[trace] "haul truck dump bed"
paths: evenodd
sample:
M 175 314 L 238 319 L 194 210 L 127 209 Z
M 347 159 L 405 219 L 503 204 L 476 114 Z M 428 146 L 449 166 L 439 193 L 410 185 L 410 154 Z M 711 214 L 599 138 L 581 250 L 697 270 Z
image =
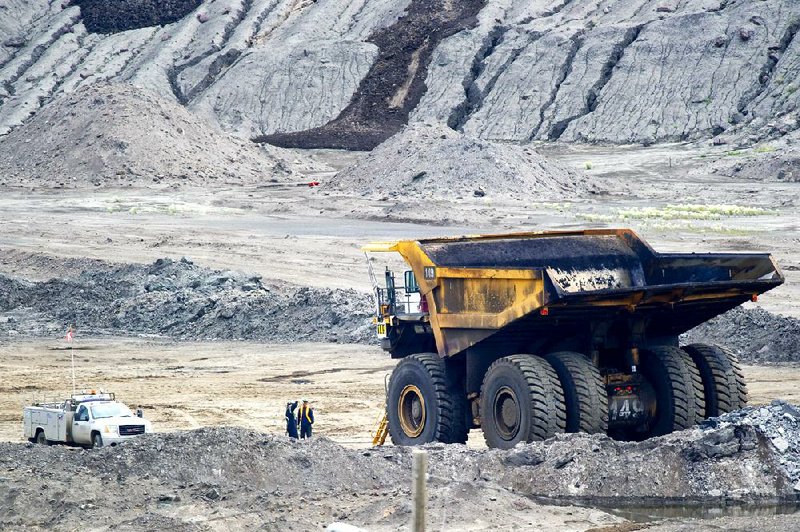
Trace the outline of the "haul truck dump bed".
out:
M 607 431 L 618 437 L 637 439 L 689 426 L 703 418 L 738 408 L 746 402 L 746 390 L 735 355 L 721 347 L 699 344 L 679 348 L 678 335 L 784 282 L 775 261 L 767 254 L 657 253 L 632 231 L 621 229 L 496 235 L 404 241 L 367 246 L 366 251 L 399 253 L 412 268 L 404 274 L 404 287 L 396 287 L 394 273 L 386 271 L 386 288 L 377 288 L 376 325 L 383 347 L 400 360 L 390 382 L 387 414 L 394 443 L 411 444 L 429 441 L 464 441 L 469 428 L 482 426 L 489 446 L 506 447 L 566 430 Z

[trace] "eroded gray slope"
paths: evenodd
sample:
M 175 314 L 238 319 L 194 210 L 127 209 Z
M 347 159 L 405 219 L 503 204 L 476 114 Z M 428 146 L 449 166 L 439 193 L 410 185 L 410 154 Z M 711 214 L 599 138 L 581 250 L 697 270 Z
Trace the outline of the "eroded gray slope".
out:
M 410 121 L 437 122 L 485 139 L 518 141 L 560 139 L 567 141 L 642 143 L 706 138 L 727 132 L 750 141 L 781 135 L 798 128 L 797 106 L 800 95 L 800 3 L 792 0 L 478 0 L 455 3 L 438 0 L 207 0 L 175 23 L 106 34 L 87 32 L 79 7 L 62 2 L 12 0 L 0 7 L 0 136 L 26 120 L 48 101 L 80 86 L 109 80 L 128 82 L 173 99 L 229 131 L 247 137 L 277 135 L 291 145 L 370 147 Z M 415 13 L 440 13 L 437 28 L 422 27 L 437 17 L 411 17 Z
M 492 17 L 482 17 L 479 28 L 451 37 L 437 49 L 427 82 L 429 90 L 411 117 L 422 121 L 439 120 L 483 138 L 522 141 L 534 139 L 624 143 L 641 143 L 709 137 L 742 123 L 755 128 L 778 116 L 795 113 L 800 45 L 795 38 L 800 18 L 800 4 L 789 0 L 741 1 L 664 1 L 628 0 L 589 2 L 515 2 L 499 0 L 490 3 Z M 461 79 L 461 88 L 452 82 Z
M 364 41 L 375 29 L 393 22 L 402 14 L 407 3 L 385 0 L 354 0 L 346 3 L 333 0 L 232 0 L 225 2 L 207 1 L 175 23 L 104 34 L 88 32 L 78 7 L 65 2 L 51 5 L 44 3 L 14 25 L 3 21 L 2 54 L 0 58 L 0 134 L 5 134 L 37 112 L 42 105 L 62 92 L 71 92 L 81 86 L 109 80 L 127 82 L 171 98 L 243 136 L 304 129 L 326 123 L 346 107 L 364 74 L 370 69 L 377 49 Z M 12 2 L 8 9 L 24 12 L 21 2 Z
M 52 8 L 47 0 L 6 0 L 0 4 L 0 65 L 2 65 L 15 55 L 16 50 L 25 45 L 29 38 L 26 31 L 36 20 L 49 14 Z

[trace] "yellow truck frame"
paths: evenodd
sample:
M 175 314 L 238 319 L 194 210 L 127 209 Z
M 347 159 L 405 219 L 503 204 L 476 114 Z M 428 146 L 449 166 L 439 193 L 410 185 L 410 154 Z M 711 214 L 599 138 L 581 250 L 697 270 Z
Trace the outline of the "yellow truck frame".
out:
M 769 254 L 657 253 L 630 229 L 594 230 L 520 233 L 402 241 L 367 245 L 365 252 L 398 252 L 410 266 L 403 287 L 396 287 L 393 273 L 386 270 L 387 287 L 376 287 L 376 313 L 374 321 L 382 346 L 400 361 L 390 381 L 387 406 L 390 433 L 396 444 L 415 444 L 430 441 L 464 441 L 469 428 L 482 426 L 490 446 L 505 447 L 568 430 L 584 430 L 637 439 L 689 426 L 700 419 L 743 405 L 747 397 L 735 355 L 724 348 L 700 344 L 679 348 L 678 335 L 782 283 L 784 277 Z M 397 294 L 409 295 L 405 288 L 420 295 L 420 309 L 403 308 Z M 721 371 L 726 381 L 713 380 Z

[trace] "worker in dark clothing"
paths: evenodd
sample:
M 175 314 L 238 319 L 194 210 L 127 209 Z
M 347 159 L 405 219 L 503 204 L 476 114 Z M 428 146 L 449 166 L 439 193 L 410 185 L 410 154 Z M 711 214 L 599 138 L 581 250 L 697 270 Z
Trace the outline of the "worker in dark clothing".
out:
M 312 426 L 314 422 L 314 417 L 313 410 L 307 399 L 302 399 L 302 404 L 300 407 L 298 417 L 298 425 L 300 429 L 300 438 L 302 439 L 311 438 L 312 434 Z
M 285 415 L 286 419 L 286 429 L 288 434 L 290 438 L 294 439 L 298 439 L 298 426 L 297 421 L 295 417 L 295 410 L 298 405 L 298 401 L 288 402 L 286 405 L 286 411 Z

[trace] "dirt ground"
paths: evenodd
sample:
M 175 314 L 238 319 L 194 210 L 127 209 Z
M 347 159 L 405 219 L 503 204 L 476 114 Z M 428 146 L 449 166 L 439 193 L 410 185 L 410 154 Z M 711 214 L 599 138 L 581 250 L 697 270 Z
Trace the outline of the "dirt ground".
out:
M 142 407 L 157 431 L 168 432 L 207 426 L 235 426 L 278 434 L 284 434 L 283 409 L 286 400 L 307 397 L 312 401 L 316 414 L 315 433 L 350 448 L 368 448 L 382 408 L 384 379 L 394 363 L 376 347 L 334 344 L 265 345 L 249 343 L 173 343 L 116 338 L 82 340 L 73 345 L 78 388 L 103 388 L 115 391 L 118 398 L 133 407 Z M 0 441 L 21 441 L 20 408 L 32 401 L 65 396 L 71 385 L 70 353 L 60 342 L 40 341 L 0 346 L 0 371 L 4 376 L 0 391 Z M 531 526 L 557 530 L 585 530 L 618 522 L 622 519 L 596 509 L 538 504 L 517 495 L 491 492 L 483 498 L 474 518 L 468 511 L 456 516 L 457 506 L 432 501 L 430 525 L 452 530 L 497 530 L 512 515 L 516 530 Z M 218 530 L 256 526 L 260 521 L 219 508 L 208 518 L 210 510 L 200 507 L 181 510 L 180 521 L 192 521 L 201 529 Z M 330 522 L 332 510 L 324 510 L 329 506 L 355 513 L 369 501 L 387 501 L 390 497 L 358 499 L 358 493 L 335 501 L 324 497 L 292 527 L 285 522 L 276 529 L 308 530 L 312 522 Z M 491 510 L 501 500 L 514 507 L 504 517 Z M 472 436 L 478 447 L 484 446 L 479 432 Z M 160 508 L 159 513 L 169 515 L 168 509 Z M 188 519 L 186 511 L 196 516 Z M 375 530 L 388 529 L 375 525 Z
M 234 342 L 181 343 L 129 338 L 88 339 L 75 341 L 71 353 L 63 341 L 26 341 L 0 346 L 0 372 L 4 377 L 0 387 L 0 441 L 22 442 L 20 413 L 22 406 L 31 402 L 65 397 L 71 389 L 71 354 L 75 361 L 76 384 L 79 389 L 103 388 L 114 391 L 119 399 L 134 407 L 142 407 L 157 432 L 171 432 L 207 426 L 233 426 L 282 435 L 284 430 L 282 415 L 285 400 L 308 397 L 316 408 L 316 433 L 349 448 L 367 449 L 382 409 L 383 383 L 394 362 L 377 347 L 348 344 L 288 344 L 276 345 Z M 535 528 L 553 530 L 634 530 L 617 524 L 623 519 L 631 519 L 630 526 L 678 518 L 719 516 L 701 509 L 672 512 L 661 509 L 627 509 L 614 515 L 598 509 L 540 504 L 505 492 L 495 497 L 509 498 L 514 529 Z M 800 403 L 800 367 L 744 367 L 750 387 L 751 404 L 765 404 L 776 398 Z M 485 500 L 475 519 L 448 514 L 444 509 L 432 510 L 431 521 L 443 530 L 498 530 L 508 524 L 491 509 L 500 500 L 473 495 Z M 215 518 L 220 526 L 242 526 L 242 517 L 221 511 Z M 481 431 L 472 431 L 468 447 L 485 448 Z M 342 503 L 357 515 L 361 504 L 356 499 Z M 790 525 L 791 516 L 777 516 L 775 527 Z M 308 519 L 330 519 L 331 511 L 321 510 Z M 209 511 L 198 507 L 196 522 L 207 517 Z M 709 521 L 689 522 L 700 528 Z M 783 509 L 761 509 L 768 514 Z M 320 499 L 320 504 L 330 504 L 330 500 Z M 168 515 L 164 508 L 157 512 Z
M 307 397 L 313 402 L 319 421 L 315 428 L 321 433 L 341 443 L 363 446 L 371 445 L 370 434 L 382 409 L 384 377 L 393 368 L 393 361 L 377 348 L 362 345 L 314 344 L 267 345 L 248 343 L 177 343 L 124 339 L 83 339 L 74 343 L 77 389 L 108 389 L 133 408 L 141 406 L 158 431 L 169 431 L 219 425 L 238 426 L 266 432 L 284 433 L 283 413 L 286 401 Z M 1 391 L 0 440 L 20 441 L 20 407 L 32 400 L 52 399 L 67 394 L 71 387 L 70 353 L 61 342 L 44 341 L 0 346 L 0 359 L 4 378 Z
M 773 253 L 787 277 L 785 285 L 761 297 L 757 304 L 770 311 L 800 318 L 800 220 L 797 216 L 800 184 L 729 182 L 686 176 L 702 162 L 706 148 L 665 147 L 616 151 L 548 147 L 549 154 L 571 168 L 592 167 L 591 174 L 615 192 L 601 197 L 538 202 L 469 197 L 471 190 L 453 201 L 406 198 L 384 201 L 334 194 L 324 187 L 327 174 L 307 176 L 322 182 L 323 187 L 218 185 L 213 189 L 153 185 L 139 188 L 84 190 L 3 189 L 0 207 L 0 273 L 33 280 L 70 277 L 86 268 L 86 259 L 125 263 L 149 263 L 158 258 L 186 256 L 200 266 L 238 270 L 259 275 L 266 279 L 316 287 L 370 289 L 366 263 L 359 246 L 367 242 L 417 237 L 522 230 L 614 226 L 633 227 L 659 251 L 752 251 Z M 308 396 L 318 415 L 317 433 L 352 448 L 367 448 L 383 406 L 384 379 L 393 366 L 392 360 L 375 346 L 322 343 L 264 344 L 229 342 L 176 343 L 159 338 L 89 338 L 79 335 L 74 346 L 77 388 L 106 388 L 133 407 L 141 406 L 160 432 L 208 426 L 228 425 L 281 434 L 284 402 Z M 61 338 L 3 340 L 0 347 L 0 441 L 21 442 L 21 408 L 32 401 L 61 398 L 71 390 L 70 354 Z M 789 366 L 761 367 L 745 367 L 753 404 L 765 404 L 777 398 L 800 403 L 800 368 Z M 601 512 L 535 506 L 534 522 L 549 529 L 584 530 L 612 524 L 619 520 Z M 677 203 L 761 208 L 757 215 L 729 214 L 697 218 L 665 215 L 666 207 Z M 322 151 L 315 156 L 336 167 L 350 163 L 354 155 Z M 481 433 L 470 434 L 470 447 L 484 447 Z M 482 509 L 491 514 L 493 502 Z
M 73 344 L 77 389 L 104 389 L 115 392 L 118 398 L 133 408 L 142 407 L 158 432 L 165 432 L 209 426 L 235 426 L 279 434 L 284 432 L 283 411 L 286 401 L 307 397 L 313 404 L 318 420 L 314 430 L 347 447 L 368 447 L 383 408 L 384 380 L 394 366 L 394 361 L 377 347 L 351 344 L 306 343 L 277 345 L 233 342 L 180 343 L 119 338 L 99 339 L 80 339 Z M 0 370 L 4 376 L 0 386 L 0 441 L 21 441 L 21 409 L 32 401 L 63 399 L 71 390 L 70 352 L 63 341 L 42 340 L 0 345 Z M 800 404 L 800 367 L 778 366 L 767 367 L 744 366 L 750 393 L 750 404 L 763 405 L 777 398 Z M 481 431 L 471 431 L 469 447 L 485 447 Z

